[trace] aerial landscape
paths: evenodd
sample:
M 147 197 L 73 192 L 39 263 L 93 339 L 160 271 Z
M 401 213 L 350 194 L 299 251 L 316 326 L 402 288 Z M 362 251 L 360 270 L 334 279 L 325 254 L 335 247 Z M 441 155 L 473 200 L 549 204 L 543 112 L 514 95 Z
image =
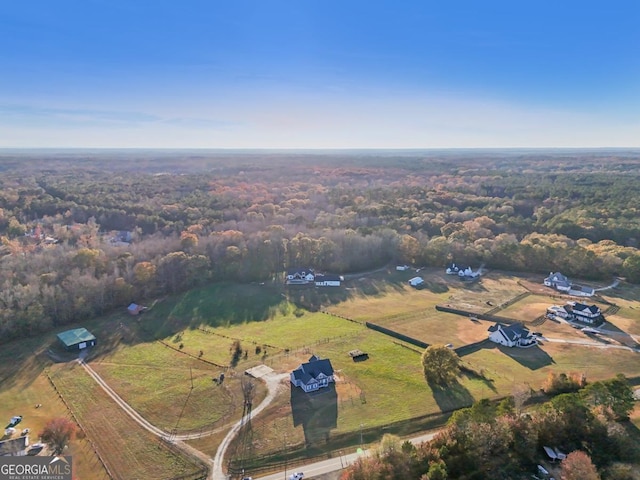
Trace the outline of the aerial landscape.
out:
M 627 0 L 608 8 L 574 3 L 521 5 L 498 1 L 452 5 L 277 2 L 195 3 L 185 8 L 171 2 L 78 1 L 13 3 L 0 17 L 3 58 L 0 79 L 0 417 L 6 422 L 0 438 L 0 480 L 140 479 L 225 480 L 640 480 L 640 91 L 637 23 L 640 7 Z

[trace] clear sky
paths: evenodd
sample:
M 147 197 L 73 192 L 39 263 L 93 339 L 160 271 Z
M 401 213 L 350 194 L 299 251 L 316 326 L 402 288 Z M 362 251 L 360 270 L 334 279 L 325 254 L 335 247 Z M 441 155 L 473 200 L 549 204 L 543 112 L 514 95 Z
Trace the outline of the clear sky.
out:
M 640 147 L 640 0 L 420 0 L 288 0 L 54 0 L 8 0 L 0 9 L 0 147 L 343 148 L 529 147 Z

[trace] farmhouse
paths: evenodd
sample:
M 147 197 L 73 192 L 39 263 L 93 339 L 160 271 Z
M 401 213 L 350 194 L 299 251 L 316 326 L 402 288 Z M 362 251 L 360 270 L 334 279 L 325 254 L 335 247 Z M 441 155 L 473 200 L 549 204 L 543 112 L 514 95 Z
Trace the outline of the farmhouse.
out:
M 67 351 L 81 350 L 96 345 L 96 337 L 84 328 L 78 328 L 58 333 L 57 337 Z
M 460 266 L 453 263 L 446 268 L 445 272 L 449 275 L 458 275 L 461 279 L 466 280 L 475 279 L 479 278 L 480 274 L 479 270 L 475 272 L 472 270 L 470 266 Z
M 552 271 L 549 276 L 543 280 L 544 285 L 549 287 L 554 288 L 559 291 L 568 292 L 571 288 L 571 283 L 568 278 L 559 272 L 554 273 Z
M 290 374 L 290 380 L 293 385 L 301 388 L 306 392 L 314 391 L 327 386 L 334 381 L 334 371 L 329 359 L 321 359 L 313 354 L 307 363 L 302 364 Z
M 415 288 L 419 288 L 424 283 L 424 279 L 423 278 L 418 276 L 419 277 L 414 277 L 412 278 L 408 281 L 409 285 L 410 285 Z
M 502 345 L 512 347 L 526 347 L 534 345 L 537 343 L 537 338 L 525 327 L 521 323 L 517 323 L 510 325 L 505 325 L 497 323 L 493 326 L 489 327 L 489 340 Z
M 464 276 L 464 271 L 468 268 L 470 271 L 470 267 L 459 266 L 454 263 L 451 263 L 445 270 L 446 274 L 453 275 L 457 275 L 462 271 Z
M 344 281 L 344 277 L 337 275 L 323 275 L 319 274 L 315 276 L 315 285 L 320 287 L 331 286 L 340 286 L 342 281 Z
M 294 269 L 287 272 L 286 280 L 286 284 L 291 285 L 301 285 L 308 284 L 314 282 L 315 275 L 312 269 L 306 268 L 308 269 Z
M 604 320 L 600 308 L 595 305 L 588 306 L 584 304 L 575 302 L 568 302 L 566 307 L 571 316 L 571 319 L 586 323 L 592 324 L 599 323 Z

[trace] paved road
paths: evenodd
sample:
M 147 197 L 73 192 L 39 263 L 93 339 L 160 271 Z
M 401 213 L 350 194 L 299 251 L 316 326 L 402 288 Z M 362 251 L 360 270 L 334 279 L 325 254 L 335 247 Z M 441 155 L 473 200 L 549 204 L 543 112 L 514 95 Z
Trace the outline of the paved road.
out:
M 336 471 L 341 470 L 354 463 L 358 458 L 368 456 L 372 450 L 365 450 L 361 453 L 341 454 L 337 457 L 302 466 L 296 466 L 295 469 L 287 470 L 287 472 L 283 471 L 257 478 L 256 480 L 283 480 L 288 479 L 288 476 L 295 471 L 304 472 L 306 478 L 311 478 L 320 475 Z M 435 431 L 409 439 L 415 445 L 431 440 L 439 431 Z
M 626 350 L 636 352 L 640 352 L 640 349 L 626 346 L 622 345 L 604 344 L 585 340 L 570 340 L 566 339 L 550 338 L 545 336 L 540 339 L 544 342 L 545 341 L 555 343 L 565 343 L 575 345 L 591 347 L 606 349 L 615 349 Z

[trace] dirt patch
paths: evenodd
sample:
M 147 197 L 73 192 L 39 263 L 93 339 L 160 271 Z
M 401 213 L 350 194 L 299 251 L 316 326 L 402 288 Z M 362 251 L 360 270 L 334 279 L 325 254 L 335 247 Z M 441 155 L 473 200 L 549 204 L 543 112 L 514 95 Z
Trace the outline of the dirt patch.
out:
M 462 321 L 458 321 L 457 335 L 463 345 L 477 342 L 486 338 L 488 338 L 488 328 L 493 324 L 490 322 L 473 321 L 469 319 Z

